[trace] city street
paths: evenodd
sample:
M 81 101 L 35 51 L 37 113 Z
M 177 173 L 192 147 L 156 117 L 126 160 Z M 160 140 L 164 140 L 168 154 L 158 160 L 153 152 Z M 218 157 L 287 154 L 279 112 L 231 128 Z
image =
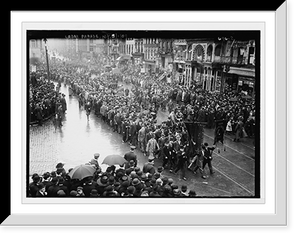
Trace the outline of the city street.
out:
M 62 86 L 60 91 L 66 95 L 67 109 L 63 125 L 60 129 L 58 127 L 56 130 L 51 120 L 47 121 L 41 126 L 30 126 L 30 143 L 29 174 L 37 173 L 40 174 L 53 171 L 57 163 L 62 162 L 66 165 L 63 167 L 67 170 L 81 164 L 89 162 L 93 157 L 94 153 L 100 153 L 99 162 L 103 172 L 106 168 L 106 165 L 101 164 L 105 156 L 112 154 L 118 154 L 122 156 L 131 149 L 127 143 L 122 143 L 122 137 L 117 133 L 112 131 L 110 127 L 99 118 L 92 113 L 88 122 L 84 109 L 79 108 L 78 99 L 74 96 L 69 96 L 68 87 Z M 219 154 L 217 150 L 214 151 L 212 165 L 216 173 L 206 179 L 201 178 L 201 174 L 194 175 L 191 171 L 187 171 L 187 181 L 180 180 L 180 172 L 176 175 L 170 173 L 167 169 L 163 173 L 164 176 L 171 177 L 178 186 L 187 185 L 189 189 L 196 191 L 197 196 L 218 197 L 243 197 L 254 196 L 255 192 L 255 160 L 254 156 L 255 152 L 253 146 L 252 139 L 244 138 L 241 142 L 237 143 L 232 141 L 233 136 L 225 136 L 226 151 L 223 151 L 223 147 L 219 145 L 221 150 Z M 214 129 L 205 129 L 205 133 L 204 142 L 213 143 Z M 138 166 L 142 168 L 147 159 L 138 149 L 135 149 L 139 161 Z M 158 113 L 158 123 L 166 119 L 169 113 L 160 111 Z M 156 167 L 163 164 L 158 159 L 155 163 Z M 208 168 L 206 168 L 208 176 Z

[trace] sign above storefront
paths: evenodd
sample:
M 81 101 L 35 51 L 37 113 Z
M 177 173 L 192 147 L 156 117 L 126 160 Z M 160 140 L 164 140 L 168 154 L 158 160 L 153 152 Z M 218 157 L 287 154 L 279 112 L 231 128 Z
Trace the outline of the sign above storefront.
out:
M 179 40 L 174 40 L 173 44 L 176 45 L 186 45 L 187 43 L 188 42 L 184 39 L 177 39 Z

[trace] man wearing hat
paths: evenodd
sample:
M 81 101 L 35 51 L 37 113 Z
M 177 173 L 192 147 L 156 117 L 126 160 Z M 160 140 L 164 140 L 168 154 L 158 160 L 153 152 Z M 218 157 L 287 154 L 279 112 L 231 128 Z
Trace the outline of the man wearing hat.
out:
M 149 156 L 148 155 L 148 159 L 154 159 L 157 151 L 159 150 L 159 146 L 155 138 L 154 133 L 151 133 L 150 136 L 151 137 L 147 144 L 146 149 L 147 152 Z
M 154 175 L 156 171 L 154 165 L 154 158 L 149 158 L 147 163 L 145 163 L 142 170 L 143 170 L 143 173 L 149 173 L 153 175 Z
M 97 180 L 97 184 L 98 184 L 96 187 L 97 190 L 99 195 L 102 195 L 103 194 L 105 190 L 104 189 L 109 185 L 108 182 L 108 177 L 106 175 L 102 175 L 102 177 L 101 177 Z
M 36 197 L 37 192 L 39 191 L 39 187 L 38 186 L 41 179 L 39 175 L 35 173 L 36 174 L 33 174 L 32 178 L 33 182 L 29 184 L 29 195 L 32 197 Z
M 92 189 L 96 189 L 97 185 L 97 183 L 92 180 L 92 177 L 88 177 L 83 184 L 83 191 L 86 197 L 90 197 L 90 194 Z
M 67 106 L 65 96 L 65 94 L 62 94 L 62 98 L 61 96 L 60 101 L 62 105 L 62 110 L 64 114 L 67 109 Z
M 145 151 L 146 149 L 145 145 L 146 131 L 145 124 L 142 124 L 142 126 L 138 132 L 138 146 L 144 155 L 145 155 Z
M 99 153 L 95 153 L 94 156 L 94 158 L 88 163 L 91 165 L 95 167 L 98 172 L 101 172 L 101 168 L 98 162 L 98 159 L 100 155 Z
M 92 189 L 90 193 L 90 197 L 99 197 L 98 193 L 96 189 Z
M 47 195 L 46 188 L 45 190 L 45 185 L 42 183 L 40 183 L 37 185 L 39 190 L 37 192 L 35 196 L 38 197 L 46 197 Z
M 132 160 L 133 160 L 135 164 L 134 165 L 135 168 L 137 165 L 137 157 L 135 153 L 134 152 L 134 151 L 136 147 L 133 145 L 131 146 L 130 147 L 130 151 L 128 152 L 124 155 L 124 159 L 129 162 Z
M 213 150 L 217 147 L 213 146 L 208 146 L 208 143 L 204 143 L 203 148 L 202 146 L 203 150 L 203 158 L 202 171 L 204 171 L 206 164 L 207 164 L 211 175 L 212 174 L 214 173 L 211 162 L 212 162 L 212 156 Z M 205 178 L 204 176 L 201 177 Z
M 186 166 L 187 162 L 187 158 L 188 159 L 184 151 L 184 147 L 182 147 L 184 146 L 180 147 L 180 150 L 177 155 L 178 159 L 177 167 L 176 168 L 174 172 L 176 174 L 180 169 L 182 174 L 182 179 L 186 181 L 187 180 L 185 176 L 185 169 L 187 165 Z

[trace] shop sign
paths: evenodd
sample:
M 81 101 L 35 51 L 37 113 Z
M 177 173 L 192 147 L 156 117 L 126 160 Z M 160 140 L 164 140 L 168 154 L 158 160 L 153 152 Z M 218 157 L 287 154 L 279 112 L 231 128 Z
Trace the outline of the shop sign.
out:
M 174 45 L 186 45 L 187 43 L 188 42 L 184 39 L 179 39 L 174 41 Z

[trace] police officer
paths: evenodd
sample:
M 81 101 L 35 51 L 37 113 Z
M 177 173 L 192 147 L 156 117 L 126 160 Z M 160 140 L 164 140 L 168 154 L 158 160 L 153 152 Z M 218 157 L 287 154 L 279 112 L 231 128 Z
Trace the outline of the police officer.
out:
M 204 169 L 206 165 L 207 164 L 211 175 L 215 173 L 213 170 L 211 162 L 212 162 L 212 156 L 213 150 L 217 147 L 213 146 L 208 146 L 208 143 L 204 143 L 203 147 L 202 145 L 203 158 L 203 162 L 202 169 L 204 173 Z M 207 177 L 203 175 L 202 177 L 205 178 Z
M 87 117 L 88 122 L 89 120 L 89 116 L 91 112 L 92 106 L 91 102 L 89 101 L 88 100 L 85 106 L 86 113 Z
M 128 152 L 124 155 L 124 159 L 129 162 L 132 160 L 134 161 L 134 167 L 138 166 L 137 165 L 137 156 L 134 151 L 136 147 L 137 146 L 132 145 L 131 147 L 130 145 L 130 151 Z

